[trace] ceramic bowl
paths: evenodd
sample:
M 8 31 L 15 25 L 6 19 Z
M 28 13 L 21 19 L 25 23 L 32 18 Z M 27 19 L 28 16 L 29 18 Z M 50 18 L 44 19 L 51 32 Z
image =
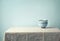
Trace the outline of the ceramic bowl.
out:
M 48 20 L 44 19 L 40 20 L 39 21 L 39 26 L 42 28 L 46 28 L 46 27 L 48 24 Z

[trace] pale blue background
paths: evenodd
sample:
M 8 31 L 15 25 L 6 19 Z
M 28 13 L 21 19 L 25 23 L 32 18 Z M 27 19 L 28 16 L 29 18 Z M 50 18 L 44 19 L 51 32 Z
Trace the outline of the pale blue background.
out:
M 0 41 L 2 41 L 3 37 L 4 34 L 3 34 L 6 30 L 7 29 L 12 26 L 38 26 L 37 21 L 40 19 L 48 19 L 49 21 L 49 22 L 48 26 L 52 27 L 56 27 L 60 28 L 60 0 L 0 0 Z

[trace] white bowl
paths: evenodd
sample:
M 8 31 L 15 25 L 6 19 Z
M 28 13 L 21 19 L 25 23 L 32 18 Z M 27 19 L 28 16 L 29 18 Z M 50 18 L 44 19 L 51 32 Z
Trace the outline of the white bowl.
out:
M 48 22 L 48 20 L 44 19 L 41 20 L 40 19 L 38 25 L 43 28 L 45 28 L 47 26 Z

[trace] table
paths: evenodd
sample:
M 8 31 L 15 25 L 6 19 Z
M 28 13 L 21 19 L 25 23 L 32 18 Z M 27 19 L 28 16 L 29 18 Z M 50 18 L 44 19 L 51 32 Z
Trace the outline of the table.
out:
M 60 30 L 57 28 L 46 28 L 34 27 L 12 27 L 10 28 L 5 32 L 5 36 L 4 40 L 7 41 L 60 41 Z

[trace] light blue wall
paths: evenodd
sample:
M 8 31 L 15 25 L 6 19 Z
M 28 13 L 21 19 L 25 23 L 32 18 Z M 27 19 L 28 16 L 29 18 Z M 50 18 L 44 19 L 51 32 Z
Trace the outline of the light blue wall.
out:
M 0 41 L 2 41 L 3 35 L 3 34 L 5 31 L 7 29 L 12 26 L 38 26 L 37 23 L 38 20 L 40 19 L 44 19 L 44 18 L 49 20 L 49 25 L 48 26 L 54 27 L 58 27 L 59 29 L 60 25 L 60 0 L 0 0 Z

